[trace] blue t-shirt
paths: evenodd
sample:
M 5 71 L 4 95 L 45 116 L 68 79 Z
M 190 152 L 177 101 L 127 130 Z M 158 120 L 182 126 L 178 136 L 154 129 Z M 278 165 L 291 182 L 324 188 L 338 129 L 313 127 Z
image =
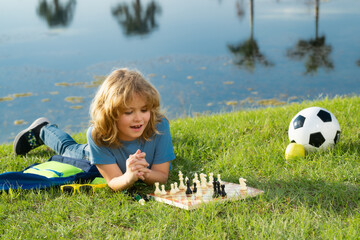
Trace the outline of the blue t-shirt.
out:
M 100 147 L 96 145 L 92 138 L 91 134 L 93 127 L 90 127 L 87 132 L 87 139 L 89 147 L 90 153 L 90 160 L 92 164 L 112 164 L 116 163 L 124 174 L 126 171 L 126 161 L 130 154 L 134 154 L 138 149 L 146 153 L 145 159 L 149 164 L 149 169 L 154 164 L 159 164 L 171 161 L 175 158 L 171 137 L 169 123 L 164 117 L 161 122 L 156 125 L 156 128 L 160 134 L 156 134 L 149 139 L 149 141 L 142 141 L 138 139 L 131 141 L 122 141 L 122 146 L 118 148 L 113 148 L 102 146 Z

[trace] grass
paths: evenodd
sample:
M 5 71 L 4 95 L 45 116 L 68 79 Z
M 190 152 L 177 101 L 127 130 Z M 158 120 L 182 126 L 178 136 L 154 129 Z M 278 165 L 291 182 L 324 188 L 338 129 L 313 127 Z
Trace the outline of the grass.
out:
M 176 157 L 168 183 L 178 181 L 177 171 L 181 170 L 189 179 L 195 172 L 220 173 L 224 181 L 237 182 L 240 176 L 246 178 L 248 185 L 266 191 L 263 195 L 242 201 L 207 204 L 196 210 L 188 211 L 155 202 L 149 202 L 142 206 L 123 193 L 115 193 L 107 189 L 100 190 L 95 196 L 81 195 L 70 197 L 62 195 L 59 188 L 30 191 L 14 191 L 0 195 L 0 236 L 4 239 L 37 239 L 41 238 L 72 239 L 230 239 L 360 239 L 360 190 L 359 186 L 360 162 L 359 157 L 360 137 L 360 97 L 340 97 L 333 99 L 324 99 L 317 101 L 278 107 L 183 119 L 171 120 L 171 129 Z M 291 119 L 300 110 L 312 106 L 318 106 L 326 108 L 336 116 L 342 129 L 341 141 L 331 151 L 308 154 L 306 158 L 289 161 L 284 160 L 285 149 L 289 142 L 287 135 L 288 126 Z M 35 162 L 43 162 L 54 153 L 44 146 L 33 151 L 25 157 L 13 157 L 11 145 L 0 145 L 0 172 L 18 171 Z M 145 192 L 153 191 L 154 187 L 137 184 L 137 188 Z M 81 133 L 74 136 L 79 142 L 85 142 L 85 134 Z

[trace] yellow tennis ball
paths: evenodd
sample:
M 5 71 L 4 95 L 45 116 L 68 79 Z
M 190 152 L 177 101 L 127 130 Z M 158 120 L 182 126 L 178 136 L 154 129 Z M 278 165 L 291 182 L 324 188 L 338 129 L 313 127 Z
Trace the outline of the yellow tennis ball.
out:
M 296 143 L 290 143 L 287 147 L 285 153 L 285 159 L 288 160 L 293 159 L 299 157 L 305 157 L 305 147 L 304 149 L 303 145 Z

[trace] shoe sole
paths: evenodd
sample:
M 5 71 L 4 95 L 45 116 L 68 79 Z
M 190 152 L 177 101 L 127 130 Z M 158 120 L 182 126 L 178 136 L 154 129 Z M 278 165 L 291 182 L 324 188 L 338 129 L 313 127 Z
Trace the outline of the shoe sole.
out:
M 50 123 L 50 121 L 46 118 L 44 117 L 36 119 L 28 128 L 27 128 L 23 130 L 19 133 L 17 135 L 14 140 L 13 145 L 13 151 L 15 154 L 16 155 L 25 155 L 23 154 L 18 154 L 16 151 L 16 147 L 20 139 L 24 134 L 25 133 L 31 130 L 44 123 Z

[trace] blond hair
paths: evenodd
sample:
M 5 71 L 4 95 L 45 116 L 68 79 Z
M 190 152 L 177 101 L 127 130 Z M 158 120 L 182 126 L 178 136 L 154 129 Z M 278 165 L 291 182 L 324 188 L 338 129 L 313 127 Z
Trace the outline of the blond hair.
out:
M 92 137 L 95 143 L 100 146 L 115 147 L 119 147 L 122 145 L 119 138 L 119 131 L 117 127 L 117 122 L 121 114 L 123 114 L 132 98 L 136 95 L 143 98 L 150 113 L 150 119 L 143 133 L 140 138 L 143 140 L 148 140 L 153 134 L 158 133 L 156 129 L 156 124 L 160 122 L 164 115 L 160 113 L 160 95 L 153 85 L 147 81 L 145 79 L 139 72 L 124 68 L 113 71 L 104 81 L 97 92 L 92 102 L 90 109 L 91 121 L 93 128 L 92 133 Z

